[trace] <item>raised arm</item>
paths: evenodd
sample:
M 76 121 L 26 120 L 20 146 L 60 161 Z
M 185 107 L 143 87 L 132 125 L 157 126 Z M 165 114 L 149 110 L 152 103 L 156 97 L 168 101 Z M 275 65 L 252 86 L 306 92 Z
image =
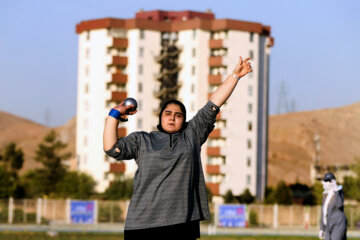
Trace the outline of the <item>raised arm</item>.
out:
M 210 97 L 210 101 L 220 107 L 223 105 L 230 96 L 235 88 L 239 79 L 244 76 L 250 72 L 252 72 L 252 68 L 249 62 L 250 58 L 246 58 L 244 61 L 241 56 L 240 58 L 239 56 L 239 60 L 235 68 L 232 73 L 226 79 L 217 89 Z
M 119 119 L 115 117 L 111 116 L 107 116 L 104 129 L 103 138 L 103 147 L 104 151 L 108 151 L 109 150 L 114 146 L 118 139 L 117 132 L 118 125 L 119 123 Z M 126 121 L 126 115 L 132 115 L 136 113 L 138 111 L 128 111 L 135 105 L 132 105 L 124 106 L 124 102 L 122 102 L 117 106 L 113 108 L 121 113 L 121 116 L 118 117 L 124 120 L 122 121 Z

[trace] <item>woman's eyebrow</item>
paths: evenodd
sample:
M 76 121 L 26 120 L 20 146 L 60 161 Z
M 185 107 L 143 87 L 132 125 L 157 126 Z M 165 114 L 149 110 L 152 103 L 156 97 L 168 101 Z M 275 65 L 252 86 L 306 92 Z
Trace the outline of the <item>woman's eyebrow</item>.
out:
M 174 111 L 169 110 L 165 110 L 166 113 L 172 113 Z M 183 113 L 181 112 L 175 112 L 175 114 L 178 114 L 183 115 Z

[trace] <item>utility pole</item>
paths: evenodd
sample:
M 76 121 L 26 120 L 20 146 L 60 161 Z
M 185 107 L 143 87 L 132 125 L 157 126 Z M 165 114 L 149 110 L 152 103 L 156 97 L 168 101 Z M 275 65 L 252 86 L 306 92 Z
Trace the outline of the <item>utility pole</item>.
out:
M 319 178 L 321 173 L 320 172 L 321 168 L 319 163 L 320 161 L 320 137 L 318 133 L 315 133 L 314 136 L 313 140 L 315 144 L 315 154 L 314 158 L 315 168 L 315 178 Z
M 281 83 L 278 98 L 277 111 L 276 109 L 277 114 L 280 114 L 289 112 L 289 108 L 287 98 L 287 91 L 286 86 L 284 81 L 281 81 Z

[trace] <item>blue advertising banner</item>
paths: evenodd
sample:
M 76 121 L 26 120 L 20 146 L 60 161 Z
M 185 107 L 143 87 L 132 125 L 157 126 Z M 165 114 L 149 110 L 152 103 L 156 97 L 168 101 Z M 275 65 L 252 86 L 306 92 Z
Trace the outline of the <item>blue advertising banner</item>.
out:
M 246 209 L 245 205 L 220 205 L 219 208 L 219 226 L 222 227 L 245 227 L 246 225 Z
M 95 207 L 94 201 L 87 201 L 71 200 L 70 205 L 70 213 L 71 223 L 88 224 L 93 224 L 94 222 L 95 212 L 94 205 Z

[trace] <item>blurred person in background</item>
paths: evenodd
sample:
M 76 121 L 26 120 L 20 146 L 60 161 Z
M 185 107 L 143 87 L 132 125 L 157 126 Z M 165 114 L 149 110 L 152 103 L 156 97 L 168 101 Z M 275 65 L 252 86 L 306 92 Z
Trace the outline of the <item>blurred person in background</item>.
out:
M 324 191 L 323 196 L 321 212 L 321 220 L 319 236 L 320 239 L 331 240 L 343 240 L 347 239 L 346 235 L 347 227 L 347 221 L 344 212 L 344 191 L 342 190 L 342 186 L 337 186 L 336 179 L 333 173 L 329 172 L 324 175 L 322 182 Z
M 214 128 L 217 114 L 220 108 L 230 96 L 235 88 L 240 78 L 253 71 L 248 58 L 244 60 L 240 57 L 234 70 L 211 96 L 210 100 L 204 105 L 190 121 L 186 123 L 186 110 L 184 105 L 176 100 L 171 100 L 164 103 L 160 111 L 158 131 L 146 132 L 134 132 L 125 137 L 117 139 L 117 130 L 119 121 L 126 121 L 126 115 L 132 115 L 137 112 L 131 109 L 134 105 L 124 106 L 124 101 L 111 110 L 105 124 L 103 139 L 103 148 L 108 155 L 118 160 L 126 160 L 135 159 L 138 167 L 134 177 L 133 186 L 134 190 L 127 213 L 124 235 L 125 240 L 140 239 L 172 239 L 193 240 L 200 237 L 200 221 L 210 219 L 205 183 L 200 156 L 202 144 L 207 140 L 208 136 Z

